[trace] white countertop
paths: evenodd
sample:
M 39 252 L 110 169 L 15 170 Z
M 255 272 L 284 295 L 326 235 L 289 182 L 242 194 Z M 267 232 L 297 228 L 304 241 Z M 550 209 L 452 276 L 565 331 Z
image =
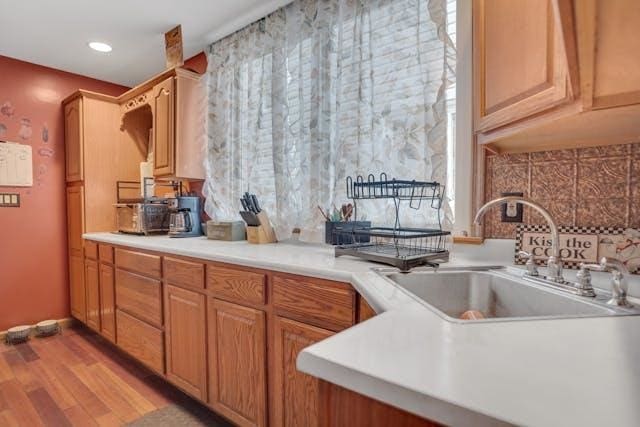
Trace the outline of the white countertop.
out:
M 446 321 L 373 272 L 370 268 L 380 265 L 346 257 L 334 258 L 332 248 L 322 245 L 287 244 L 251 245 L 245 242 L 220 242 L 202 238 L 172 239 L 165 236 L 144 237 L 92 232 L 83 237 L 96 241 L 192 257 L 349 282 L 361 293 L 380 315 L 305 349 L 298 358 L 298 368 L 302 371 L 439 422 L 452 425 L 494 425 L 502 423 L 537 426 L 561 425 L 600 426 L 604 425 L 635 426 L 640 423 L 640 316 L 459 324 Z M 488 241 L 484 246 L 455 247 L 450 265 L 508 264 L 513 257 L 513 244 L 507 241 Z M 602 282 L 607 276 L 596 276 L 596 285 Z

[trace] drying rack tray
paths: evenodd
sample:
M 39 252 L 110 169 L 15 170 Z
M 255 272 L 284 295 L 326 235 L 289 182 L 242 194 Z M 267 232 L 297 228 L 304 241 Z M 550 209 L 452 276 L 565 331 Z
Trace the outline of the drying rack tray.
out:
M 440 250 L 417 250 L 413 247 L 407 247 L 391 243 L 387 244 L 371 243 L 355 243 L 357 244 L 335 246 L 335 256 L 353 256 L 370 261 L 387 264 L 396 267 L 402 271 L 408 271 L 413 268 L 423 265 L 437 265 L 442 262 L 447 262 L 449 259 L 449 251 L 444 249 Z

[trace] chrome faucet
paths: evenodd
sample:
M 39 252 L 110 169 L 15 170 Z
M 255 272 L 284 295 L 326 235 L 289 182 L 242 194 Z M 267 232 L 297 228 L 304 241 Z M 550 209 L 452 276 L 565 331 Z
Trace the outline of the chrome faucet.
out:
M 535 265 L 533 254 L 521 251 L 518 255 L 523 258 L 527 259 L 526 267 L 527 269 L 523 277 L 530 281 L 549 286 L 580 296 L 591 297 L 595 297 L 595 292 L 589 279 L 580 279 L 575 283 L 566 281 L 563 276 L 563 265 L 560 253 L 560 239 L 557 225 L 548 211 L 536 202 L 517 196 L 505 196 L 489 201 L 478 210 L 474 222 L 478 225 L 486 212 L 494 206 L 509 202 L 513 202 L 520 203 L 535 209 L 542 215 L 549 225 L 551 234 L 551 256 L 548 257 L 547 264 L 547 276 L 540 276 Z M 584 274 L 588 274 L 587 270 Z
M 562 273 L 563 266 L 560 254 L 559 234 L 557 225 L 548 211 L 536 202 L 517 196 L 505 196 L 489 201 L 478 210 L 474 222 L 479 225 L 481 219 L 488 210 L 494 206 L 509 202 L 517 202 L 535 209 L 542 215 L 549 225 L 551 234 L 551 254 L 547 261 L 548 274 L 545 279 L 558 283 L 566 283 Z M 533 255 L 527 254 L 523 254 L 531 260 Z
M 589 270 L 600 271 L 610 271 L 612 274 L 611 289 L 612 297 L 606 304 L 622 307 L 632 307 L 627 298 L 628 285 L 626 281 L 626 277 L 629 273 L 628 269 L 625 264 L 620 261 L 619 260 L 607 257 L 602 257 L 599 264 L 580 264 L 580 272 L 588 272 Z

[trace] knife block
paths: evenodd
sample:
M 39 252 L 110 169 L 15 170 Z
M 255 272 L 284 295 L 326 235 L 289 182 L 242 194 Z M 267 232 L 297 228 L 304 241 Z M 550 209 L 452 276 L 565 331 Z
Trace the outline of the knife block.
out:
M 246 226 L 247 234 L 247 242 L 255 244 L 276 243 L 277 239 L 273 228 L 265 211 L 264 210 L 256 214 L 260 222 L 260 226 Z

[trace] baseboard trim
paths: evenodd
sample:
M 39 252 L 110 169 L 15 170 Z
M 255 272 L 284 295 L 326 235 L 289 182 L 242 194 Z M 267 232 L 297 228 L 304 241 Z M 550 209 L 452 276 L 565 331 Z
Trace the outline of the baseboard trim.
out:
M 60 319 L 57 320 L 61 330 L 67 329 L 73 327 L 77 322 L 77 320 L 71 317 Z M 0 342 L 4 342 L 7 332 L 5 329 L 4 331 L 0 331 Z M 30 335 L 32 338 L 35 334 L 35 325 L 29 325 L 32 327 L 32 331 Z

